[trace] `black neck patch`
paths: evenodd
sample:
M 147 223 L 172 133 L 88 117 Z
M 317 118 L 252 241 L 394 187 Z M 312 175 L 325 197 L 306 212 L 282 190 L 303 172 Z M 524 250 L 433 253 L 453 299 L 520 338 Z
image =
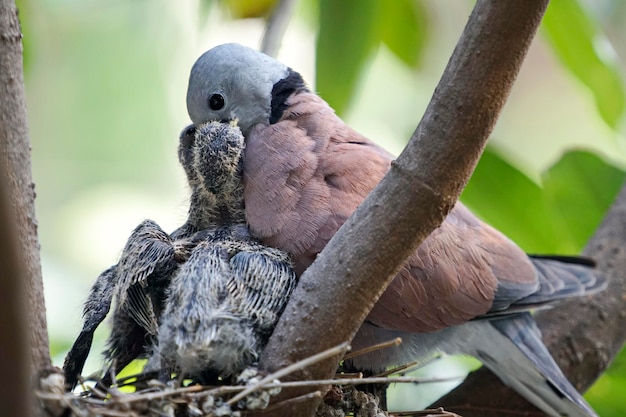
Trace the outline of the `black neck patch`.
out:
M 270 125 L 276 123 L 282 116 L 287 107 L 286 100 L 295 92 L 309 91 L 308 90 L 300 74 L 289 68 L 287 77 L 277 82 L 272 89 L 271 97 L 271 111 L 269 121 Z

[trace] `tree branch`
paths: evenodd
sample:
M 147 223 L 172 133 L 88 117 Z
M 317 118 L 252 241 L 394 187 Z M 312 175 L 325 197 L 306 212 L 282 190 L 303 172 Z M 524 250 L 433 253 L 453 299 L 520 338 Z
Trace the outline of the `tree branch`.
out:
M 25 287 L 30 338 L 30 348 L 31 376 L 36 377 L 40 371 L 51 366 L 49 351 L 38 240 L 34 204 L 35 193 L 31 175 L 30 148 L 27 125 L 23 77 L 21 33 L 14 0 L 0 0 L 0 172 L 3 178 L 10 211 L 15 217 L 15 230 L 17 238 L 17 252 L 23 261 L 23 282 L 18 285 L 11 285 L 11 291 L 21 291 Z M 11 334 L 11 328 L 2 326 L 0 330 L 0 339 L 15 338 L 15 343 L 19 343 L 19 335 Z M 19 293 L 8 294 L 3 292 L 1 296 L 17 301 L 23 299 Z M 3 273 L 9 273 L 4 264 L 2 262 Z M 11 272 L 11 280 L 19 277 Z M 28 350 L 22 345 L 23 353 Z
M 380 184 L 359 207 L 303 275 L 262 356 L 261 364 L 265 369 L 274 370 L 352 338 L 375 302 L 407 258 L 442 221 L 455 203 L 477 162 L 506 99 L 547 5 L 547 0 L 534 0 L 521 3 L 479 0 L 476 5 L 423 118 L 405 149 Z M 340 358 L 336 357 L 297 375 L 297 379 L 328 378 L 333 374 Z M 298 408 L 277 411 L 275 415 L 311 415 L 317 404 L 306 403 Z M 302 391 L 288 393 L 298 396 Z
M 3 176 L 0 180 L 0 317 L 0 367 L 3 371 L 4 377 L 0 379 L 0 404 L 2 404 L 3 414 L 9 417 L 15 417 L 30 415 L 29 380 L 29 364 L 27 350 L 28 342 L 26 329 L 27 323 L 24 319 L 24 302 L 23 267 L 19 253 L 14 227 L 15 217 L 10 207 L 6 190 L 5 178 Z
M 597 379 L 619 352 L 626 341 L 626 328 L 621 321 L 614 318 L 626 316 L 626 303 L 624 299 L 626 292 L 626 276 L 624 272 L 626 257 L 623 240 L 626 235 L 626 185 L 619 195 L 584 251 L 584 255 L 594 258 L 598 263 L 598 268 L 609 280 L 609 287 L 606 291 L 584 299 L 577 299 L 566 302 L 552 310 L 539 312 L 536 317 L 544 337 L 544 341 L 564 373 L 577 389 L 584 392 Z M 464 383 L 436 402 L 436 406 L 442 406 L 449 410 L 463 413 L 464 417 L 486 417 L 507 415 L 503 410 L 515 410 L 516 414 L 522 411 L 534 411 L 538 417 L 544 415 L 510 389 L 502 384 L 487 368 L 482 368 L 469 376 Z M 468 397 L 472 399 L 472 408 L 466 405 Z
M 261 44 L 260 51 L 273 57 L 276 57 L 280 48 L 282 39 L 284 35 L 298 0 L 280 0 L 274 8 L 270 17 L 266 25 Z

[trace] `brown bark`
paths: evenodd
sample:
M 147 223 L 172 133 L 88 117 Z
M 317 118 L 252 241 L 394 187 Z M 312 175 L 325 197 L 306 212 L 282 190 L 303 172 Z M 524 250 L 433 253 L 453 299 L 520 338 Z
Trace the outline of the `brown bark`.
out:
M 5 193 L 8 203 L 8 216 L 3 216 L 3 222 L 14 226 L 16 247 L 11 256 L 2 251 L 7 263 L 21 261 L 23 274 L 5 267 L 4 258 L 2 263 L 4 286 L 1 296 L 12 303 L 12 308 L 17 308 L 19 301 L 25 298 L 27 307 L 28 331 L 29 336 L 24 340 L 19 336 L 20 332 L 8 323 L 0 327 L 0 340 L 4 343 L 11 340 L 12 348 L 22 352 L 30 351 L 31 377 L 36 377 L 40 371 L 51 366 L 48 342 L 38 239 L 34 205 L 35 194 L 31 176 L 30 147 L 27 124 L 23 75 L 21 33 L 16 8 L 13 0 L 0 0 L 0 163 Z M 2 232 L 3 244 L 10 244 L 11 238 L 7 236 L 8 230 L 4 226 Z M 12 384 L 15 374 L 7 373 L 5 378 Z M 18 364 L 20 356 L 18 353 L 14 366 Z M 9 308 L 3 300 L 3 308 Z M 23 409 L 21 415 L 28 415 Z M 20 323 L 16 317 L 15 324 Z M 30 349 L 26 349 L 30 341 Z
M 23 267 L 19 253 L 14 227 L 15 217 L 8 201 L 5 181 L 3 177 L 0 181 L 0 327 L 0 366 L 6 377 L 0 379 L 0 404 L 2 404 L 3 414 L 9 417 L 25 416 L 31 414 L 27 411 L 30 405 L 28 376 L 29 372 L 29 362 L 27 352 L 27 334 L 26 330 L 27 322 L 23 319 L 24 305 L 23 298 L 24 288 L 23 284 L 24 280 Z
M 581 391 L 588 389 L 607 367 L 626 342 L 626 327 L 620 319 L 626 316 L 626 251 L 624 247 L 624 238 L 626 234 L 626 187 L 624 187 L 600 226 L 588 243 L 583 253 L 597 261 L 599 271 L 609 279 L 609 286 L 607 290 L 593 297 L 581 300 L 572 300 L 556 309 L 538 314 L 537 321 L 541 327 L 545 342 L 572 383 Z
M 547 5 L 547 0 L 536 0 L 524 2 L 499 2 L 480 0 L 476 5 L 423 118 L 406 148 L 383 180 L 329 243 L 313 265 L 304 273 L 261 359 L 264 369 L 274 370 L 352 338 L 370 309 L 405 260 L 440 223 L 456 201 L 478 160 L 517 74 Z M 334 358 L 300 373 L 295 378 L 328 378 L 335 372 L 339 358 Z M 311 415 L 317 404 L 304 402 L 288 410 L 277 410 L 274 415 Z M 385 241 L 372 252 L 371 243 Z
M 563 304 L 554 309 L 537 314 L 537 320 L 542 330 L 545 343 L 569 380 L 582 392 L 589 388 L 619 352 L 626 340 L 626 329 L 621 318 L 626 316 L 626 252 L 623 241 L 626 234 L 626 185 L 585 249 L 584 254 L 597 260 L 599 271 L 609 279 L 609 287 L 606 291 L 584 299 L 576 299 Z M 537 416 L 545 415 L 505 386 L 488 369 L 482 368 L 469 376 L 464 383 L 435 403 L 466 417 L 516 416 L 527 410 Z M 467 405 L 471 397 L 472 406 Z

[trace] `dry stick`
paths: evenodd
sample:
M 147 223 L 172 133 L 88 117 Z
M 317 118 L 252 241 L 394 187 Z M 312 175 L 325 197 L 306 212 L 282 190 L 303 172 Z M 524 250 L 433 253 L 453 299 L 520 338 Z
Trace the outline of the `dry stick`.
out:
M 382 377 L 394 374 L 400 373 L 404 373 L 408 372 L 413 368 L 420 368 L 425 366 L 433 362 L 442 358 L 445 354 L 437 354 L 431 358 L 424 360 L 416 361 L 392 368 L 380 373 L 372 376 L 378 377 Z
M 402 373 L 404 374 L 413 368 L 418 368 L 424 366 L 424 363 L 420 361 L 415 361 L 400 366 L 389 369 L 386 371 L 374 375 L 374 377 L 387 377 L 394 374 Z
M 374 345 L 346 354 L 343 359 L 346 360 L 375 351 L 392 347 L 398 346 L 402 343 L 402 339 L 399 337 L 392 340 Z
M 92 410 L 96 415 L 100 415 L 114 417 L 136 417 L 138 416 L 135 412 L 123 410 L 119 410 L 109 409 L 98 408 L 97 410 Z
M 349 348 L 349 344 L 346 342 L 345 342 L 319 353 L 281 369 L 267 376 L 257 383 L 249 387 L 229 400 L 227 404 L 232 405 L 246 396 L 264 387 L 276 379 L 279 379 L 296 371 L 301 370 L 309 366 L 320 362 L 326 359 L 334 357 L 346 352 Z
M 343 372 L 345 373 L 335 374 L 335 378 L 340 379 L 347 378 L 345 379 L 354 378 L 363 378 L 363 373 L 361 372 L 357 372 L 347 373 Z
M 443 417 L 462 417 L 457 414 L 452 412 L 446 411 L 444 408 L 440 407 L 435 409 L 427 409 L 418 411 L 402 412 L 394 412 L 394 417 L 416 417 L 421 416 L 428 417 L 437 415 Z
M 423 118 L 408 145 L 379 185 L 355 211 L 302 276 L 261 357 L 261 367 L 270 371 L 283 367 L 344 340 L 351 340 L 378 298 L 409 256 L 442 221 L 455 203 L 477 162 L 506 99 L 547 6 L 547 0 L 531 0 L 523 2 L 510 2 L 479 0 L 476 5 Z M 340 358 L 333 358 L 292 377 L 299 379 L 326 379 L 334 373 Z M 291 415 L 310 416 L 318 404 L 305 404 L 290 410 Z
M 156 371 L 151 371 L 149 372 L 142 372 L 127 376 L 123 377 L 118 377 L 116 381 L 117 385 L 121 387 L 135 384 L 139 382 L 143 382 L 151 380 L 158 380 L 158 376 Z
M 280 0 L 274 9 L 266 25 L 261 44 L 260 50 L 269 56 L 276 57 L 280 48 L 281 42 L 298 0 Z
M 98 388 L 97 389 L 97 385 L 89 388 L 85 385 L 85 379 L 83 379 L 80 375 L 78 379 L 78 380 L 81 385 L 83 392 L 90 392 L 97 397 L 104 399 L 106 398 L 108 394 Z
M 185 387 L 176 389 L 153 392 L 140 394 L 128 395 L 123 395 L 112 398 L 110 401 L 117 404 L 137 402 L 139 401 L 148 400 L 160 399 L 169 397 L 174 396 L 179 394 L 194 393 L 205 390 L 207 388 L 199 385 L 197 386 Z M 211 389 L 206 392 L 210 393 Z M 237 389 L 233 389 L 234 391 Z
M 305 401 L 320 397 L 320 400 L 322 395 L 320 391 L 315 391 L 310 393 L 304 394 L 300 396 L 290 398 L 270 405 L 263 411 L 270 411 L 284 408 L 285 406 L 289 406 L 296 403 Z
M 70 393 L 65 393 L 62 395 L 60 395 L 48 392 L 43 392 L 36 390 L 34 393 L 36 397 L 41 400 L 59 401 L 68 408 L 70 408 L 76 415 L 81 417 L 86 416 L 85 412 L 81 409 L 73 404 L 75 400 L 84 401 L 84 398 L 77 397 Z
M 457 381 L 463 379 L 465 376 L 460 375 L 453 377 L 410 377 L 406 376 L 392 377 L 377 377 L 336 379 L 336 378 L 321 380 L 298 381 L 282 382 L 267 384 L 264 388 L 275 388 L 279 387 L 283 388 L 294 387 L 302 387 L 324 385 L 355 385 L 376 384 L 399 383 L 409 383 L 413 384 L 434 383 Z
M 86 417 L 89 415 L 85 411 L 76 406 L 70 402 L 67 402 L 66 405 L 69 409 L 70 408 L 75 415 L 81 417 Z

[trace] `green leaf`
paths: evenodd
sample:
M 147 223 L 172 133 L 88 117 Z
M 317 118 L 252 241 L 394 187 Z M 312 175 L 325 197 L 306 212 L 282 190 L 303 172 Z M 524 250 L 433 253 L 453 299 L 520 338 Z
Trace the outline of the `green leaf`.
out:
M 379 42 L 376 26 L 379 10 L 379 5 L 384 5 L 377 0 L 321 0 L 319 4 L 319 31 L 317 40 L 316 61 L 316 90 L 335 110 L 339 114 L 344 113 L 347 108 L 352 97 L 365 62 Z
M 582 248 L 598 226 L 604 215 L 618 193 L 625 178 L 625 173 L 621 170 L 608 164 L 595 154 L 585 151 L 571 151 L 566 154 L 542 176 L 545 195 L 553 213 L 552 218 L 555 223 L 559 222 L 560 238 L 571 242 L 578 248 Z
M 414 68 L 419 65 L 420 57 L 425 45 L 427 30 L 427 23 L 426 13 L 421 3 L 411 0 L 392 0 L 386 2 L 381 9 L 379 23 L 380 38 L 385 45 L 401 60 L 407 65 Z
M 498 155 L 491 147 L 486 149 L 471 179 L 461 197 L 464 203 L 485 221 L 508 236 L 528 252 L 541 253 L 546 253 L 554 251 L 554 238 L 555 232 L 550 218 L 551 214 L 540 186 L 533 181 Z
M 539 186 L 489 148 L 485 152 L 462 196 L 463 201 L 481 218 L 511 238 L 528 252 L 541 253 L 578 254 L 592 235 L 619 191 L 626 176 L 625 172 L 605 162 L 595 154 L 585 151 L 572 151 L 567 153 L 541 177 L 543 186 Z
M 599 113 L 608 124 L 615 128 L 624 112 L 625 102 L 624 88 L 617 65 L 608 55 L 599 49 L 603 43 L 608 44 L 607 40 L 595 20 L 585 13 L 579 2 L 574 0 L 553 0 L 550 4 L 543 20 L 543 31 L 557 55 L 566 67 L 583 83 L 592 91 Z

